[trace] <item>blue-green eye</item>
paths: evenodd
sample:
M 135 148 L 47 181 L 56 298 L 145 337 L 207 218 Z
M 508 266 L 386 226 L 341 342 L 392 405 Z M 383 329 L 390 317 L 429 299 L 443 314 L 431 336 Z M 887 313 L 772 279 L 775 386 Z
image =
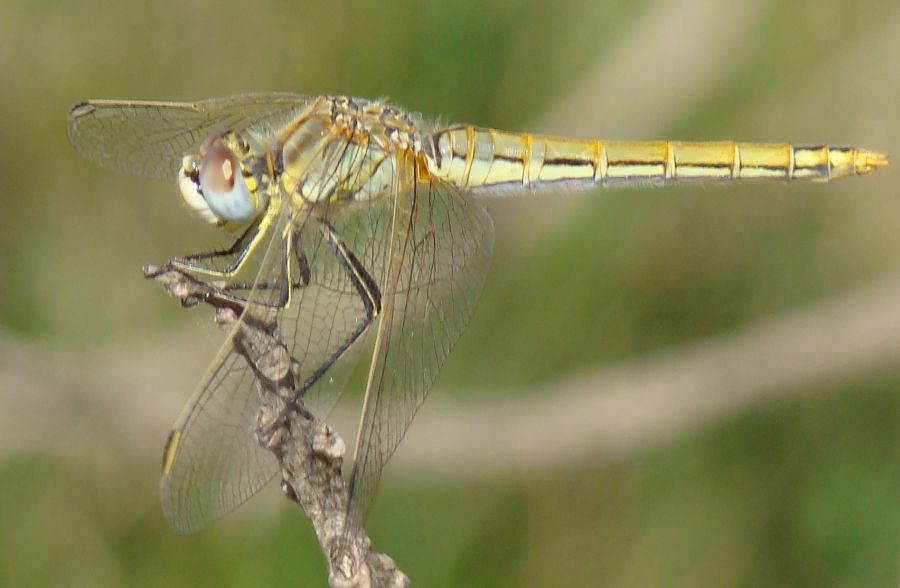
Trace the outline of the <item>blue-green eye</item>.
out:
M 203 157 L 199 165 L 198 176 L 199 190 L 212 212 L 218 219 L 238 223 L 251 220 L 257 214 L 256 205 L 243 176 L 239 160 L 229 148 L 219 143 L 210 147 Z

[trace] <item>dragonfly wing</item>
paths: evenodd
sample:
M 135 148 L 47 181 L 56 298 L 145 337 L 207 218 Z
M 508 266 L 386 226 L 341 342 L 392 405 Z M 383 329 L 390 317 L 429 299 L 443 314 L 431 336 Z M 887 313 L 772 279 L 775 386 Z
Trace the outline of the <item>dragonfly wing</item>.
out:
M 341 394 L 350 375 L 361 357 L 368 334 L 374 330 L 373 316 L 367 307 L 366 280 L 377 283 L 386 269 L 386 255 L 390 241 L 394 188 L 389 188 L 333 207 L 317 208 L 294 226 L 299 232 L 296 257 L 302 258 L 308 273 L 308 284 L 294 290 L 289 308 L 285 309 L 279 322 L 279 336 L 301 367 L 301 383 L 304 405 L 322 420 L 326 418 Z M 356 167 L 369 148 L 365 144 L 355 145 L 349 142 L 341 148 L 323 153 L 322 176 L 306 179 L 311 192 L 325 191 L 334 178 Z M 396 187 L 400 178 L 393 177 L 389 184 Z
M 331 412 L 360 358 L 368 328 L 366 324 L 368 320 L 365 304 L 347 272 L 328 244 L 325 233 L 313 224 L 302 231 L 300 246 L 309 270 L 309 283 L 293 292 L 290 308 L 283 310 L 283 320 L 279 321 L 280 336 L 291 354 L 301 364 L 301 385 L 306 384 L 323 368 L 327 368 L 304 392 L 303 399 L 305 406 L 320 419 L 325 419 Z M 364 329 L 354 341 L 354 335 L 362 324 Z M 349 242 L 348 247 L 356 245 L 356 240 Z
M 195 532 L 243 503 L 269 482 L 278 471 L 278 464 L 273 454 L 257 444 L 256 427 L 260 398 L 255 386 L 253 373 L 247 368 L 245 360 L 236 353 L 229 341 L 223 346 L 210 371 L 201 383 L 171 432 L 166 448 L 161 486 L 162 511 L 174 529 L 181 533 Z
M 492 220 L 484 208 L 456 188 L 440 182 L 418 182 L 415 187 L 398 196 L 393 212 L 393 236 L 383 283 L 382 311 L 379 320 L 350 483 L 351 501 L 347 525 L 350 532 L 363 521 L 373 499 L 382 469 L 398 445 L 450 352 L 472 314 L 490 264 L 494 236 Z
M 276 310 L 277 336 L 300 366 L 300 385 L 310 380 L 303 400 L 320 419 L 326 416 L 344 388 L 363 347 L 362 336 L 351 340 L 359 325 L 367 325 L 367 310 L 349 275 L 328 244 L 321 223 L 308 211 L 296 211 L 285 197 L 282 212 L 269 230 L 268 242 L 261 247 L 261 256 L 248 271 L 256 272 L 255 284 L 247 299 L 247 305 L 277 306 L 285 283 L 292 284 L 290 304 Z M 260 398 L 254 373 L 233 347 L 233 330 L 176 423 L 167 446 L 161 490 L 164 514 L 175 529 L 184 533 L 195 532 L 249 499 L 277 473 L 279 465 L 271 453 L 258 447 L 256 432 Z M 386 215 L 379 211 L 390 207 L 372 207 L 364 223 L 349 217 L 338 224 L 347 230 L 348 243 L 369 260 L 382 249 L 373 238 L 373 220 Z M 389 226 L 377 235 L 389 235 Z M 246 312 L 234 329 L 240 328 Z
M 176 531 L 183 533 L 195 532 L 242 504 L 268 483 L 278 471 L 278 461 L 271 452 L 260 447 L 257 438 L 257 422 L 261 399 L 256 376 L 234 346 L 235 336 L 250 312 L 251 305 L 268 299 L 277 288 L 259 288 L 260 283 L 276 283 L 289 277 L 284 252 L 289 244 L 284 238 L 286 226 L 292 221 L 289 208 L 285 206 L 265 236 L 256 280 L 247 298 L 246 309 L 232 328 L 224 343 L 177 420 L 166 444 L 160 488 L 164 515 Z
M 263 93 L 236 96 L 189 103 L 144 101 L 95 100 L 75 104 L 68 114 L 67 129 L 70 142 L 84 157 L 104 167 L 130 175 L 171 180 L 179 169 L 183 155 L 196 148 L 214 132 L 228 130 L 239 131 L 258 124 L 264 130 L 279 128 L 279 124 L 309 104 L 313 99 L 304 96 L 282 93 Z
M 360 521 L 369 507 L 382 468 L 395 449 L 472 312 L 487 271 L 493 244 L 493 225 L 485 210 L 457 189 L 441 183 L 419 183 L 405 190 L 403 178 L 395 177 L 385 191 L 333 207 L 301 207 L 285 194 L 278 217 L 268 230 L 268 241 L 245 269 L 257 276 L 247 298 L 248 309 L 256 305 L 277 306 L 288 288 L 291 302 L 276 310 L 277 336 L 299 365 L 299 385 L 308 406 L 322 419 L 336 400 L 364 346 L 365 334 L 375 331 L 377 335 L 351 483 L 351 520 Z M 257 446 L 256 429 L 260 401 L 253 372 L 232 346 L 233 331 L 175 427 L 168 447 L 161 496 L 167 517 L 179 531 L 193 532 L 247 500 L 278 471 L 274 458 Z M 324 152 L 323 177 L 307 178 L 305 184 L 323 192 L 332 180 L 367 151 L 364 146 Z M 372 300 L 381 300 L 381 313 L 374 315 Z M 246 311 L 234 329 L 241 328 Z

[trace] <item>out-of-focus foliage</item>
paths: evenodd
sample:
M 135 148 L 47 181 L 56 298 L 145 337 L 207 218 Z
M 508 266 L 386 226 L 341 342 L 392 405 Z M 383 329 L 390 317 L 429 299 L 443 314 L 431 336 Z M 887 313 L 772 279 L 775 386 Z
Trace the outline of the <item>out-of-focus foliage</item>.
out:
M 258 90 L 383 96 L 444 122 L 462 121 L 517 130 L 607 135 L 594 121 L 617 121 L 616 109 L 643 102 L 642 130 L 672 89 L 652 82 L 662 71 L 682 68 L 692 88 L 672 117 L 649 126 L 668 138 L 850 143 L 900 154 L 897 69 L 900 8 L 894 0 L 784 2 L 751 0 L 753 17 L 725 65 L 695 80 L 681 49 L 726 23 L 686 20 L 677 38 L 645 39 L 652 58 L 635 73 L 650 93 L 563 114 L 572 123 L 564 130 L 540 125 L 588 76 L 646 33 L 655 16 L 677 2 L 496 1 L 361 3 L 230 2 L 60 3 L 8 0 L 0 6 L 0 143 L 0 199 L 2 203 L 0 317 L 4 335 L 85 361 L 99 382 L 105 375 L 93 352 L 197 328 L 200 320 L 141 279 L 140 265 L 219 244 L 223 238 L 187 215 L 173 185 L 132 180 L 88 165 L 66 144 L 64 125 L 68 105 L 84 98 L 194 99 Z M 369 527 L 378 548 L 392 555 L 417 585 L 430 586 L 851 586 L 896 586 L 899 516 L 897 503 L 898 373 L 871 373 L 687 436 L 678 444 L 617 463 L 585 463 L 581 471 L 437 488 L 425 480 L 387 478 Z M 497 254 L 480 307 L 439 382 L 440 389 L 506 391 L 510 403 L 566 373 L 672 348 L 847 291 L 893 271 L 900 261 L 900 201 L 894 169 L 876 176 L 824 186 L 683 187 L 503 201 L 490 206 L 498 228 Z M 162 522 L 156 496 L 157 458 L 167 430 L 140 431 L 137 444 L 79 407 L 64 405 L 71 429 L 42 431 L 39 447 L 0 446 L 0 586 L 236 586 L 323 585 L 324 564 L 308 526 L 288 507 L 256 502 L 195 538 L 176 537 Z M 190 390 L 161 390 L 160 399 L 186 398 Z M 210 355 L 205 347 L 197 358 L 197 374 Z M 124 382 L 118 403 L 132 402 Z M 144 408 L 155 398 L 134 398 Z

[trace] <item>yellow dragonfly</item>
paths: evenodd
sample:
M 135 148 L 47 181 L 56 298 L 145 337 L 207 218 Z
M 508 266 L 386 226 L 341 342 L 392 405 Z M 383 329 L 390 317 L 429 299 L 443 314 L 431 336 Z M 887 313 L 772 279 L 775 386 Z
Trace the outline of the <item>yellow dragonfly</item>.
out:
M 132 175 L 177 180 L 185 203 L 204 220 L 235 234 L 233 245 L 224 250 L 178 257 L 167 264 L 214 285 L 219 295 L 242 305 L 261 305 L 277 312 L 278 335 L 303 370 L 295 394 L 322 419 L 332 407 L 365 348 L 372 352 L 350 478 L 348 520 L 360 523 L 371 504 L 380 476 L 471 315 L 489 268 L 493 242 L 493 222 L 478 201 L 480 197 L 608 186 L 752 180 L 825 180 L 864 174 L 888 164 L 885 155 L 856 148 L 724 142 L 620 141 L 569 139 L 459 125 L 435 129 L 394 105 L 357 98 L 270 93 L 244 95 L 191 103 L 97 100 L 75 104 L 68 115 L 68 139 L 90 161 Z M 161 491 L 164 514 L 178 532 L 194 532 L 247 500 L 279 472 L 275 457 L 256 443 L 258 398 L 251 369 L 226 341 L 176 422 L 165 450 Z

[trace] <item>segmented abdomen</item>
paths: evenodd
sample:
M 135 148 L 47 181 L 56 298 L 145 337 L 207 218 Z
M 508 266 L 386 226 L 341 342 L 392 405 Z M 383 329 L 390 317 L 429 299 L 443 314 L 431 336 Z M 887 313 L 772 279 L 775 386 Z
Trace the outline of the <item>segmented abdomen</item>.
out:
M 850 147 L 803 146 L 730 142 L 624 141 L 580 140 L 500 131 L 469 126 L 456 126 L 437 132 L 424 145 L 430 173 L 467 190 L 476 191 L 530 190 L 546 187 L 588 187 L 594 185 L 625 185 L 658 184 L 680 181 L 720 182 L 752 179 L 825 181 L 839 177 L 865 173 L 886 164 L 884 155 Z

